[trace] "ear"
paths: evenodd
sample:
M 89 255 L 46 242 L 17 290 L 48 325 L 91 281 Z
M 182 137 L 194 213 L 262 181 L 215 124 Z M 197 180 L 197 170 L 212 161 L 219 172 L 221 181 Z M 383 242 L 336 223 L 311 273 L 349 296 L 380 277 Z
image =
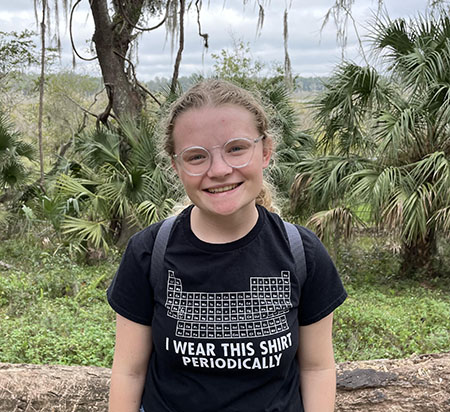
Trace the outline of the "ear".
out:
M 263 147 L 263 167 L 264 169 L 267 168 L 270 162 L 272 154 L 272 146 L 273 148 L 272 141 L 270 140 L 266 142 L 263 143 L 265 143 Z
M 171 160 L 171 166 L 177 175 L 179 176 L 179 171 L 176 163 L 172 157 Z

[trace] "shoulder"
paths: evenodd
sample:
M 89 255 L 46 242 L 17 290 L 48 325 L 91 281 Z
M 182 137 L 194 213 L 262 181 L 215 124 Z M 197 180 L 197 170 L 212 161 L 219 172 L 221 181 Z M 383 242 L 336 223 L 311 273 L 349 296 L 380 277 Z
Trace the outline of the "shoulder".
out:
M 302 239 L 307 267 L 308 274 L 312 275 L 313 274 L 318 271 L 322 271 L 330 267 L 334 268 L 334 264 L 326 248 L 317 235 L 311 230 L 303 226 L 295 225 L 300 233 Z
M 296 224 L 294 224 L 300 235 L 302 240 L 306 263 L 307 271 L 309 276 L 315 273 L 318 269 L 321 270 L 325 267 L 330 266 L 334 266 L 333 262 L 332 262 L 328 252 L 318 236 L 311 230 L 303 226 Z M 273 224 L 281 228 L 285 234 L 287 240 L 287 234 L 284 225 L 283 219 L 277 213 L 270 212 L 263 208 L 264 212 L 267 216 L 269 221 Z
M 306 260 L 314 260 L 316 255 L 320 249 L 324 248 L 323 244 L 315 233 L 309 229 L 303 226 L 296 224 L 294 224 L 298 231 L 301 237 L 305 253 Z M 287 240 L 287 235 L 284 224 L 286 222 L 276 213 L 267 211 L 267 209 L 261 207 L 267 218 L 269 222 L 278 227 L 284 232 Z

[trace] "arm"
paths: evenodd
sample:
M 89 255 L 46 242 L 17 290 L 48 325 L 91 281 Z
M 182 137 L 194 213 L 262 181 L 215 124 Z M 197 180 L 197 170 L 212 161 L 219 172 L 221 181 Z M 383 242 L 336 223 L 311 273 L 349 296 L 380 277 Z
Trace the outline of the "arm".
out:
M 138 412 L 141 403 L 141 399 L 149 360 L 152 348 L 151 331 L 151 327 L 142 325 L 129 320 L 117 314 L 116 319 L 116 340 L 114 357 L 112 369 L 109 404 L 109 412 Z
M 299 330 L 299 348 L 297 353 L 298 357 L 300 372 L 300 384 L 305 412 L 330 412 L 334 411 L 336 387 L 336 376 L 333 347 L 332 342 L 332 329 L 333 313 L 317 322 L 307 326 L 301 326 Z

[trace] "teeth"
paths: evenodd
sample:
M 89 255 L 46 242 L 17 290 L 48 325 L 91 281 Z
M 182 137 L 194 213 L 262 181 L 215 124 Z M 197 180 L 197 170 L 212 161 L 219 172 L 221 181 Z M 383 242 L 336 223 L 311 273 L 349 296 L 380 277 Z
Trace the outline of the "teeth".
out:
M 214 188 L 208 189 L 206 190 L 210 193 L 219 193 L 231 190 L 237 187 L 239 185 L 237 184 L 233 184 L 235 185 L 230 185 L 218 188 Z

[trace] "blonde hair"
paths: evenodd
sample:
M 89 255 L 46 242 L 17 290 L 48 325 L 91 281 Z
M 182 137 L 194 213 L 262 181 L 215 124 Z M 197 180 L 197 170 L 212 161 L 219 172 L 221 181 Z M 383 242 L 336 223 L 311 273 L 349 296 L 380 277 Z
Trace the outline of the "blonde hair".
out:
M 273 140 L 269 130 L 269 120 L 263 107 L 255 97 L 250 92 L 227 81 L 214 79 L 208 79 L 200 82 L 192 87 L 172 104 L 169 111 L 165 127 L 165 133 L 164 148 L 170 157 L 175 154 L 173 132 L 177 118 L 183 113 L 191 109 L 198 109 L 206 106 L 217 107 L 228 104 L 235 105 L 244 108 L 254 116 L 256 128 L 259 134 L 265 137 L 263 144 L 273 146 Z M 261 191 L 256 199 L 256 203 L 261 205 L 272 212 L 277 209 L 273 206 L 273 190 L 270 184 L 264 179 Z

